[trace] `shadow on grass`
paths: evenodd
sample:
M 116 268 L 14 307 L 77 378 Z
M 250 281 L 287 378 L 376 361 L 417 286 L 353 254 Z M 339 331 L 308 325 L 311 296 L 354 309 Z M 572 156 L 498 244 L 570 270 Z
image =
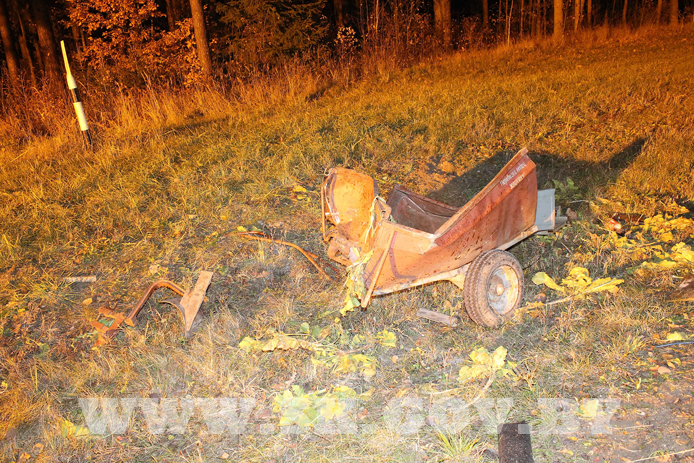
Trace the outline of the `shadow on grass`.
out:
M 615 181 L 623 171 L 631 165 L 643 150 L 646 139 L 641 137 L 614 154 L 608 160 L 601 162 L 594 162 L 571 159 L 544 152 L 529 152 L 530 158 L 535 162 L 539 189 L 555 188 L 554 180 L 564 183 L 570 178 L 577 187 L 577 195 L 585 199 L 592 197 L 597 188 Z M 429 194 L 431 198 L 456 207 L 461 207 L 488 184 L 517 151 L 503 150 L 482 162 L 461 175 L 455 177 L 440 189 Z
M 199 130 L 214 126 L 229 120 L 229 116 L 221 116 L 209 118 L 203 118 L 203 112 L 197 111 L 190 115 L 186 116 L 185 121 L 173 124 L 166 125 L 161 128 L 165 136 L 178 135 L 185 132 L 194 133 Z

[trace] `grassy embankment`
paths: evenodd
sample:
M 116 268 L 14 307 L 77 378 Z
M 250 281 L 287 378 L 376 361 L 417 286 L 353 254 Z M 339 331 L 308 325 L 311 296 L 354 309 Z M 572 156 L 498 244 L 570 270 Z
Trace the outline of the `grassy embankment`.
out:
M 674 203 L 694 200 L 694 73 L 691 29 L 672 35 L 637 37 L 559 48 L 541 46 L 465 54 L 399 71 L 383 72 L 349 87 L 327 87 L 306 77 L 286 81 L 281 95 L 270 88 L 241 102 L 210 91 L 191 92 L 178 97 L 150 92 L 137 99 L 116 99 L 97 128 L 98 144 L 94 152 L 82 151 L 76 133 L 0 145 L 0 305 L 2 312 L 0 411 L 3 459 L 34 452 L 46 462 L 78 454 L 102 461 L 208 461 L 226 452 L 233 460 L 390 460 L 472 458 L 496 440 L 474 425 L 444 440 L 429 425 L 413 436 L 393 435 L 380 420 L 385 402 L 399 395 L 417 395 L 429 401 L 429 392 L 457 388 L 457 372 L 473 348 L 506 346 L 522 380 L 497 379 L 488 395 L 515 398 L 510 417 L 532 420 L 538 397 L 616 397 L 633 404 L 644 392 L 653 397 L 664 378 L 638 363 L 655 341 L 676 326 L 691 333 L 690 303 L 665 303 L 659 291 L 673 288 L 682 269 L 632 276 L 626 269 L 639 264 L 612 250 L 602 221 L 609 208 L 648 214 L 674 211 Z M 242 241 L 229 235 L 239 225 L 264 225 L 280 236 L 323 255 L 317 188 L 327 167 L 343 165 L 364 171 L 378 179 L 385 194 L 395 182 L 454 204 L 463 204 L 502 164 L 501 160 L 526 145 L 537 162 L 541 187 L 571 178 L 579 189 L 560 188 L 559 201 L 580 215 L 557 239 L 533 238 L 513 249 L 526 269 L 526 300 L 541 290 L 528 281 L 539 270 L 561 279 L 573 265 L 585 266 L 593 275 L 626 278 L 620 293 L 541 309 L 500 330 L 482 329 L 463 317 L 462 328 L 453 330 L 416 318 L 419 307 L 442 311 L 446 300 L 456 307 L 462 296 L 453 285 L 443 283 L 374 300 L 366 312 L 348 315 L 339 326 L 332 321 L 342 302 L 342 285 L 323 282 L 309 264 L 288 248 Z M 62 438 L 62 419 L 83 425 L 77 397 L 250 397 L 270 407 L 273 395 L 295 385 L 315 391 L 346 383 L 358 392 L 373 391 L 358 419 L 374 428 L 360 436 L 272 435 L 208 436 L 198 414 L 193 416 L 185 435 L 150 435 L 140 413 L 124 437 Z M 127 310 L 150 281 L 163 277 L 190 288 L 203 268 L 216 272 L 199 333 L 189 342 L 182 340 L 179 315 L 163 305 L 149 303 L 137 327 L 100 352 L 92 351 L 89 322 L 102 304 Z M 269 328 L 298 334 L 302 322 L 328 329 L 322 342 L 350 351 L 339 342 L 358 334 L 368 341 L 364 353 L 378 360 L 375 377 L 341 373 L 311 362 L 311 354 L 302 350 L 247 354 L 236 347 L 244 336 L 263 336 Z M 604 457 L 618 452 L 614 436 L 580 436 L 578 442 L 555 436 L 536 436 L 537 459 L 570 459 L 580 451 Z M 397 349 L 374 344 L 372 337 L 385 328 L 397 334 Z M 687 385 L 692 380 L 685 356 L 669 375 Z M 65 275 L 98 275 L 95 284 L 65 284 Z M 670 442 L 650 443 L 629 458 L 649 456 Z M 591 210 L 586 202 L 598 197 L 620 201 Z M 298 184 L 310 190 L 299 198 L 292 190 Z M 72 124 L 67 110 L 55 126 Z

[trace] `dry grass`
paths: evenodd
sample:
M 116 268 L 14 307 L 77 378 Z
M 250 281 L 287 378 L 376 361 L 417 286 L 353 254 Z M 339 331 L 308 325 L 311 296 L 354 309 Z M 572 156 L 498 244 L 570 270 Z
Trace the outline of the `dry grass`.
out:
M 44 111 L 51 136 L 17 135 L 0 145 L 0 327 L 0 427 L 2 459 L 13 460 L 44 446 L 34 461 L 212 461 L 226 452 L 235 461 L 386 461 L 483 459 L 482 450 L 495 446 L 495 437 L 483 433 L 479 423 L 454 436 L 437 436 L 430 426 L 411 436 L 393 435 L 379 418 L 391 398 L 456 387 L 457 372 L 474 346 L 506 346 L 522 380 L 498 379 L 489 396 L 515 398 L 511 417 L 531 420 L 539 397 L 617 397 L 636 406 L 655 394 L 662 378 L 638 364 L 661 354 L 646 354 L 655 340 L 674 328 L 691 333 L 690 303 L 664 303 L 659 291 L 672 287 L 677 273 L 667 272 L 646 279 L 628 275 L 629 263 L 604 247 L 601 218 L 582 202 L 602 196 L 622 201 L 625 210 L 651 214 L 694 199 L 692 120 L 692 31 L 585 39 L 560 49 L 546 44 L 530 44 L 492 52 L 472 52 L 370 77 L 345 87 L 327 87 L 308 69 L 290 70 L 278 85 L 259 81 L 234 93 L 208 88 L 177 93 L 153 89 L 96 100 L 88 107 L 98 142 L 94 152 L 81 150 L 67 111 Z M 298 334 L 302 322 L 332 329 L 331 342 L 339 344 L 339 332 L 332 319 L 341 302 L 341 285 L 323 282 L 308 263 L 290 249 L 240 240 L 229 234 L 239 225 L 256 225 L 322 255 L 317 188 L 327 167 L 343 165 L 369 172 L 386 191 L 396 182 L 453 204 L 462 204 L 500 168 L 505 156 L 526 145 L 537 162 L 542 186 L 572 178 L 579 190 L 559 190 L 560 202 L 582 214 L 558 239 L 533 238 L 512 250 L 525 266 L 528 301 L 540 290 L 528 281 L 537 270 L 561 277 L 577 262 L 595 274 L 627 278 L 621 293 L 547 308 L 493 332 L 464 319 L 462 329 L 452 330 L 416 318 L 418 307 L 441 310 L 447 300 L 455 306 L 461 295 L 452 284 L 443 283 L 376 299 L 366 312 L 351 314 L 342 321 L 343 336 L 372 336 L 386 328 L 398 335 L 397 349 L 376 346 L 367 351 L 380 361 L 376 376 L 369 382 L 357 374 L 339 375 L 312 363 L 304 350 L 247 355 L 236 346 L 244 336 L 263 336 L 269 328 Z M 199 415 L 192 416 L 186 435 L 151 435 L 140 412 L 125 436 L 81 439 L 61 437 L 61 420 L 83 424 L 78 397 L 249 397 L 269 406 L 275 393 L 296 384 L 312 391 L 343 383 L 360 392 L 375 389 L 362 419 L 364 435 L 323 438 L 315 435 L 209 435 Z M 215 271 L 200 331 L 188 342 L 181 336 L 180 317 L 165 305 L 150 301 L 139 323 L 100 352 L 92 351 L 89 322 L 102 304 L 127 310 L 151 280 L 163 277 L 190 288 L 203 268 Z M 617 455 L 619 441 L 582 435 L 577 443 L 558 436 L 537 436 L 537 455 L 567 462 L 590 441 L 600 456 Z M 95 284 L 65 284 L 63 276 L 97 274 Z M 2 133 L 18 133 L 19 119 L 3 121 Z M 309 188 L 308 199 L 297 199 L 291 190 L 297 183 Z M 670 375 L 689 385 L 684 366 Z

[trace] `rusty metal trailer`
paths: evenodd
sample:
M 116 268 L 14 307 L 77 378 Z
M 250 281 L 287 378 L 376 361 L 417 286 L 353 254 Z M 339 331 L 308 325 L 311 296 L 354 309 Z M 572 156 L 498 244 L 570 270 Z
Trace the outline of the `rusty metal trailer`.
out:
M 537 191 L 536 166 L 524 148 L 508 162 L 490 183 L 461 208 L 456 208 L 415 193 L 400 186 L 395 187 L 386 202 L 378 196 L 378 186 L 371 177 L 345 168 L 331 168 L 321 188 L 322 230 L 330 258 L 347 266 L 366 260 L 362 278 L 367 289 L 360 306 L 366 307 L 373 296 L 378 296 L 441 280 L 449 280 L 462 289 L 466 311 L 475 322 L 490 327 L 499 326 L 511 317 L 520 304 L 523 290 L 523 274 L 519 261 L 505 249 L 540 231 L 554 231 L 566 222 L 566 218 L 558 216 L 554 203 L 554 190 Z

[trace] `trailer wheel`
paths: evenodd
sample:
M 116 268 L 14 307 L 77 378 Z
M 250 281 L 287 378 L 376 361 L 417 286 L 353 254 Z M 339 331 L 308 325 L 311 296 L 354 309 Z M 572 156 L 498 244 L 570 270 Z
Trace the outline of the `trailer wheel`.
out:
M 510 253 L 499 250 L 491 250 L 482 253 L 472 262 L 465 277 L 463 293 L 466 310 L 471 319 L 481 325 L 489 327 L 498 327 L 511 318 L 520 305 L 523 287 L 523 275 L 521 267 L 517 259 Z

